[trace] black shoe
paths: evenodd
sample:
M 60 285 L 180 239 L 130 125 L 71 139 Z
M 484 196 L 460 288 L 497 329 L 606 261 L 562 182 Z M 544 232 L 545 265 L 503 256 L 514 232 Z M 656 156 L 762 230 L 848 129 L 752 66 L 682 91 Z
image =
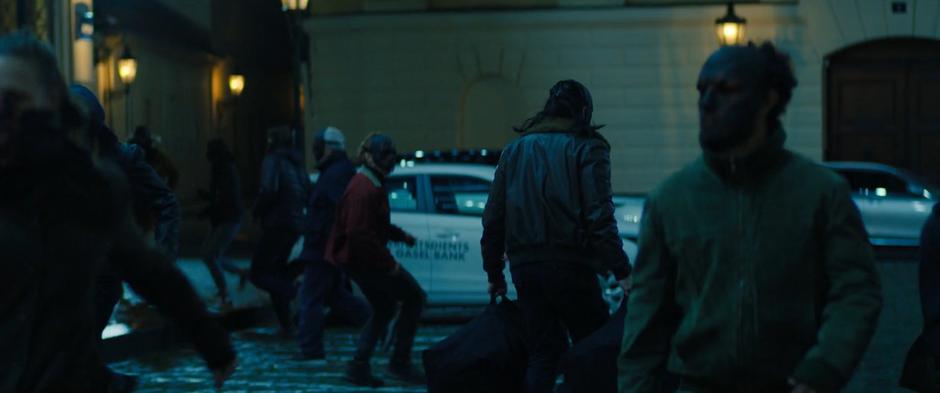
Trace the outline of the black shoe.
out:
M 422 385 L 427 383 L 427 379 L 425 373 L 411 363 L 390 362 L 388 368 L 388 372 L 393 379 L 409 384 L 418 385 Z
M 359 386 L 366 386 L 376 388 L 384 386 L 384 381 L 375 376 L 371 372 L 371 368 L 368 362 L 361 362 L 353 360 L 348 363 L 344 379 L 353 384 Z

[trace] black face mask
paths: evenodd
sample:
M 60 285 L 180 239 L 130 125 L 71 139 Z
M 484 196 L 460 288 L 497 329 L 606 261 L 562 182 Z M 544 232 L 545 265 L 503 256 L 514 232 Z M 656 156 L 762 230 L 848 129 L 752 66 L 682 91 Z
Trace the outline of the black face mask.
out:
M 314 159 L 318 162 L 322 161 L 325 157 L 325 143 L 319 139 L 315 139 L 313 145 L 313 149 Z
M 712 55 L 701 70 L 698 86 L 700 95 L 698 101 L 700 121 L 700 131 L 699 138 L 700 144 L 705 150 L 716 153 L 722 153 L 742 145 L 751 139 L 755 131 L 754 126 L 758 120 L 758 115 L 769 92 L 764 79 L 764 64 L 757 51 L 746 47 L 727 47 Z

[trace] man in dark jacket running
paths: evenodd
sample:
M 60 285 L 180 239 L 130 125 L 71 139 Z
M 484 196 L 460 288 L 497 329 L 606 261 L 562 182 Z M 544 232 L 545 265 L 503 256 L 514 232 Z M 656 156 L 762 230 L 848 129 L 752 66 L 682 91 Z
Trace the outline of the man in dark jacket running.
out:
M 244 208 L 241 184 L 234 158 L 222 139 L 213 139 L 207 143 L 206 156 L 211 165 L 210 189 L 203 195 L 209 203 L 202 215 L 209 219 L 211 228 L 202 248 L 202 257 L 204 262 L 209 270 L 218 292 L 219 308 L 223 311 L 230 309 L 232 305 L 229 295 L 227 283 L 223 274 L 223 268 L 236 274 L 245 275 L 243 271 L 223 261 L 224 255 L 237 234 L 241 225 Z
M 620 393 L 654 392 L 662 382 L 662 366 L 680 377 L 680 392 L 791 393 L 838 392 L 852 375 L 875 330 L 882 302 L 879 279 L 868 237 L 846 182 L 839 175 L 784 148 L 785 134 L 779 120 L 797 84 L 787 55 L 767 44 L 723 47 L 708 58 L 698 79 L 700 126 L 699 141 L 705 154 L 669 178 L 648 196 L 640 231 L 638 256 L 634 268 L 634 287 L 630 297 L 619 364 Z
M 319 176 L 307 205 L 308 214 L 304 237 L 304 245 L 300 258 L 305 268 L 299 295 L 299 328 L 298 339 L 302 359 L 308 360 L 325 359 L 323 336 L 326 319 L 324 309 L 328 305 L 332 314 L 358 326 L 365 324 L 372 313 L 369 305 L 362 299 L 353 295 L 349 280 L 343 271 L 327 261 L 324 256 L 327 240 L 334 222 L 336 207 L 356 171 L 347 156 L 344 136 L 341 131 L 333 127 L 329 127 L 313 135 L 313 152 L 319 171 Z
M 618 233 L 611 196 L 609 145 L 591 122 L 593 105 L 589 91 L 577 81 L 567 80 L 556 83 L 543 110 L 517 130 L 523 135 L 503 150 L 483 217 L 482 255 L 492 295 L 504 294 L 506 290 L 504 254 L 508 256 L 513 280 L 524 316 L 530 356 L 526 379 L 526 391 L 532 393 L 553 392 L 558 362 L 567 345 L 567 335 L 577 342 L 602 326 L 608 320 L 608 307 L 603 299 L 597 274 L 612 272 L 626 290 L 630 267 Z
M 269 151 L 262 163 L 261 186 L 254 210 L 255 218 L 260 220 L 263 232 L 251 263 L 250 277 L 253 284 L 269 293 L 273 307 L 281 326 L 283 335 L 291 335 L 295 331 L 290 310 L 290 303 L 296 295 L 295 275 L 290 272 L 287 265 L 291 250 L 299 238 L 304 226 L 304 210 L 309 188 L 309 180 L 304 170 L 303 158 L 294 145 L 293 131 L 287 127 L 280 127 L 270 130 L 268 135 Z
M 98 277 L 108 260 L 141 296 L 177 322 L 213 371 L 218 387 L 235 369 L 235 356 L 227 334 L 209 317 L 194 290 L 165 254 L 148 246 L 132 220 L 130 191 L 120 171 L 106 160 L 95 163 L 89 153 L 68 139 L 70 133 L 89 147 L 92 143 L 77 109 L 68 97 L 68 91 L 51 50 L 32 36 L 21 34 L 0 38 L 0 179 L 0 289 L 0 309 L 5 310 L 0 322 L 0 364 L 5 365 L 0 384 L 1 392 L 113 392 L 112 379 L 96 351 L 101 331 L 96 328 L 94 294 Z
M 412 275 L 397 262 L 387 247 L 389 241 L 402 242 L 413 247 L 417 240 L 390 222 L 390 208 L 384 182 L 397 163 L 397 153 L 391 138 L 380 134 L 373 134 L 366 138 L 360 149 L 360 158 L 364 164 L 350 182 L 339 204 L 335 221 L 326 250 L 328 260 L 343 267 L 360 287 L 373 309 L 373 314 L 362 331 L 356 352 L 347 369 L 346 378 L 356 385 L 378 387 L 385 383 L 371 373 L 370 360 L 379 337 L 387 328 L 395 314 L 398 303 L 402 303 L 395 331 L 395 347 L 387 370 L 393 377 L 409 383 L 425 383 L 424 376 L 411 362 L 411 353 L 419 319 L 426 300 L 426 295 Z

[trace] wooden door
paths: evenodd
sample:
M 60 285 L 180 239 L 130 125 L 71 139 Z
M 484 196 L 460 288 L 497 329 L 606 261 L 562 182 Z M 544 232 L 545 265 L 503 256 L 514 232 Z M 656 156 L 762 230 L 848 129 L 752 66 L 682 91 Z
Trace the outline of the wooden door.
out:
M 827 58 L 827 123 L 825 159 L 829 161 L 863 161 L 883 163 L 912 171 L 940 183 L 940 85 L 940 41 L 913 39 L 892 39 L 863 44 L 844 50 Z

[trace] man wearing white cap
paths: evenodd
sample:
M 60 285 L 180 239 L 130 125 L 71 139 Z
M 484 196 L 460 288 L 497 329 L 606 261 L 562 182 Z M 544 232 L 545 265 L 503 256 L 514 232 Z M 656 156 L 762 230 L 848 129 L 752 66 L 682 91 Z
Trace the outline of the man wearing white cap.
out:
M 324 259 L 325 245 L 333 225 L 335 209 L 349 182 L 356 172 L 355 168 L 348 158 L 345 148 L 345 138 L 342 132 L 334 127 L 328 127 L 314 135 L 313 152 L 320 175 L 307 204 L 308 215 L 305 227 L 303 250 L 299 259 L 305 264 L 303 283 L 300 289 L 299 326 L 298 340 L 301 351 L 300 358 L 304 360 L 325 359 L 323 336 L 325 322 L 324 307 L 329 306 L 333 314 L 350 323 L 360 326 L 368 320 L 372 311 L 366 302 L 352 294 L 349 280 L 342 271 Z

